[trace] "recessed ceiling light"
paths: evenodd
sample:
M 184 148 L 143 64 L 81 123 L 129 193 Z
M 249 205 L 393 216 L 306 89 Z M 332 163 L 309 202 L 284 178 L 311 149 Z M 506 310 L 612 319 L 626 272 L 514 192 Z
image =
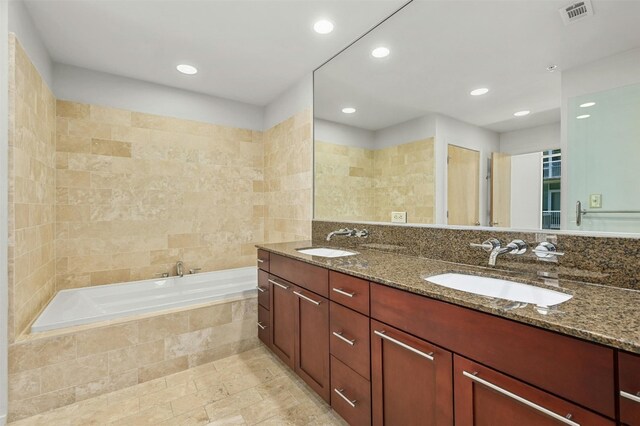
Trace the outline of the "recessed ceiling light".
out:
M 593 106 L 597 103 L 594 102 L 587 102 L 580 105 L 581 108 L 585 108 Z
M 588 114 L 584 114 L 586 115 L 580 115 L 575 118 L 577 119 L 585 119 L 590 117 L 590 115 Z
M 530 114 L 530 111 L 528 110 L 524 110 L 516 112 L 513 115 L 517 117 L 521 117 Z
M 479 89 L 475 89 L 470 92 L 470 95 L 474 96 L 478 96 L 483 95 L 489 92 L 489 89 L 487 88 L 477 88 Z
M 185 64 L 181 64 L 176 67 L 178 71 L 184 74 L 191 75 L 195 74 L 198 72 L 197 68 L 191 65 Z
M 383 58 L 389 55 L 390 54 L 390 50 L 388 48 L 384 47 L 377 47 L 371 51 L 371 55 L 376 58 Z
M 545 69 L 549 72 L 553 72 L 557 70 L 558 66 L 554 64 L 550 65 Z
M 352 107 L 346 107 L 342 109 L 342 112 L 346 114 L 351 114 L 356 112 L 356 109 Z
M 316 32 L 320 34 L 327 34 L 332 32 L 334 28 L 334 24 L 331 22 L 327 20 L 320 20 L 315 23 L 313 27 Z

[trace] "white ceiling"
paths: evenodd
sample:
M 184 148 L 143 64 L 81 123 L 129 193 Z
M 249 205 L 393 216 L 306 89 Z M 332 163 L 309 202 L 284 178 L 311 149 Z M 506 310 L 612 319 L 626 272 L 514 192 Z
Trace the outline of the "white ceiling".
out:
M 283 0 L 279 1 L 265 0 L 126 0 L 24 0 L 53 61 L 259 105 L 267 104 L 289 87 L 402 5 L 406 0 Z M 312 28 L 314 22 L 321 18 L 329 19 L 335 23 L 335 31 L 328 35 L 317 35 Z M 197 66 L 200 72 L 193 77 L 180 74 L 174 69 L 180 62 Z
M 413 2 L 315 73 L 314 114 L 324 119 L 375 131 L 429 113 L 440 113 L 499 132 L 503 132 L 560 121 L 560 83 L 561 71 L 636 47 L 640 46 L 640 1 L 592 0 L 595 15 L 565 26 L 557 10 L 571 0 L 484 0 L 415 0 Z M 389 46 L 392 55 L 382 60 L 376 60 L 370 56 L 371 49 L 379 45 Z M 490 87 L 489 95 L 471 97 L 468 92 L 477 87 Z M 345 105 L 357 108 L 356 114 L 345 115 L 340 111 Z M 532 112 L 528 117 L 514 118 L 512 113 L 526 109 Z M 551 64 L 558 64 L 558 71 L 550 74 L 545 68 Z

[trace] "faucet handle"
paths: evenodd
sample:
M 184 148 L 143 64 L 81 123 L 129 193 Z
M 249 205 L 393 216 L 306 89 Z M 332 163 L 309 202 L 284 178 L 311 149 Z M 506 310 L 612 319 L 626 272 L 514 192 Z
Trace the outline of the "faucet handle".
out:
M 491 238 L 484 241 L 484 242 L 480 244 L 474 243 L 470 243 L 470 246 L 473 247 L 481 248 L 486 251 L 490 252 L 497 248 L 501 247 L 501 244 L 499 240 L 495 238 Z
M 154 276 L 158 277 L 167 278 L 169 277 L 169 273 L 167 272 L 164 272 L 160 273 L 155 273 Z
M 354 236 L 361 238 L 366 238 L 369 236 L 369 232 L 367 229 L 357 230 L 354 229 Z
M 190 275 L 191 274 L 194 274 L 202 270 L 202 268 L 193 268 L 189 270 Z
M 508 253 L 519 255 L 526 253 L 528 246 L 526 242 L 520 239 L 515 239 L 506 246 L 511 249 L 512 250 Z

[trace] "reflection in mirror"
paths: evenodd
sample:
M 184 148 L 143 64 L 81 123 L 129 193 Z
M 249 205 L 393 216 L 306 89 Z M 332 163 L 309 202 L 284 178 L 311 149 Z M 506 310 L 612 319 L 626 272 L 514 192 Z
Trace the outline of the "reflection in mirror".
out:
M 507 2 L 499 0 L 475 1 L 415 0 L 314 72 L 315 220 L 394 222 L 449 225 L 490 226 L 519 229 L 580 230 L 640 232 L 640 200 L 636 175 L 640 130 L 640 27 L 636 22 L 640 12 L 640 2 L 592 0 L 593 14 L 567 21 L 562 14 L 570 2 L 560 0 Z M 376 54 L 386 47 L 388 56 Z

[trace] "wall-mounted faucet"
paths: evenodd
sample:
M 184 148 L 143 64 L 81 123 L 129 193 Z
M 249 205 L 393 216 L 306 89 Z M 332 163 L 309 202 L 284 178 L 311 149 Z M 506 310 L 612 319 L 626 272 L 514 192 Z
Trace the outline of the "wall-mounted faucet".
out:
M 184 275 L 184 263 L 181 261 L 177 261 L 176 266 L 176 273 L 179 277 L 183 277 Z
M 495 266 L 498 256 L 505 254 L 510 254 L 521 255 L 526 253 L 528 246 L 523 240 L 517 239 L 511 242 L 504 247 L 502 247 L 500 241 L 494 238 L 490 238 L 481 244 L 470 243 L 471 247 L 480 247 L 486 251 L 490 252 L 488 265 Z
M 344 228 L 336 231 L 330 232 L 327 236 L 326 241 L 331 241 L 332 237 L 337 235 L 340 236 L 367 238 L 369 234 L 368 230 L 364 229 L 361 230 Z

